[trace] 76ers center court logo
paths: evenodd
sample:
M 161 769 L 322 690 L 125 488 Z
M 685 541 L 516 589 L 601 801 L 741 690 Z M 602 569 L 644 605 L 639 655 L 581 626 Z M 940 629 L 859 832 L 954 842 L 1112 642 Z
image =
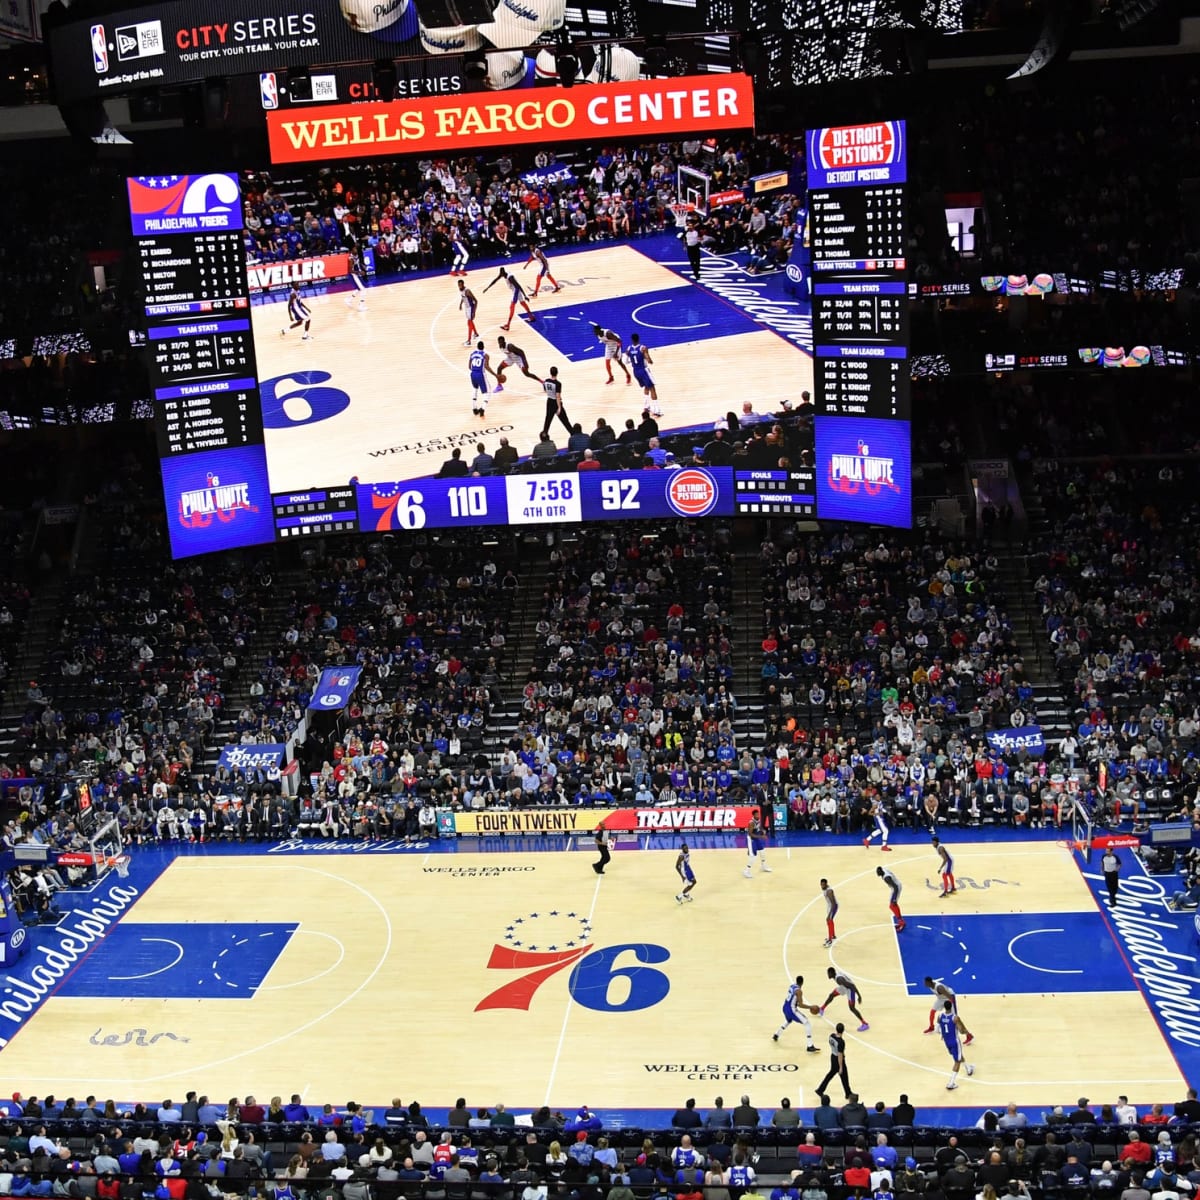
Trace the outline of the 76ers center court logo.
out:
M 501 940 L 494 945 L 486 969 L 522 973 L 485 996 L 475 1007 L 476 1012 L 492 1009 L 529 1010 L 537 991 L 556 974 L 571 966 L 566 989 L 575 1002 L 594 1011 L 616 1013 L 640 1011 L 658 1004 L 670 993 L 668 976 L 654 966 L 669 961 L 670 953 L 664 946 L 645 943 L 626 943 L 596 948 L 591 923 L 586 914 L 561 908 L 518 914 L 505 926 Z

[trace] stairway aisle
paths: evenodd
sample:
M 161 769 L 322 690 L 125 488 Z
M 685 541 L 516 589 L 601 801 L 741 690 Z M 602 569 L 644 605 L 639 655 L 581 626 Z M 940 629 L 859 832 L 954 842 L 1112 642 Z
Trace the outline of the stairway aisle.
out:
M 763 571 L 758 539 L 739 539 L 734 550 L 735 573 L 732 644 L 734 659 L 733 692 L 738 705 L 735 727 L 735 737 L 739 750 L 748 749 L 756 755 L 764 748 L 766 740 L 765 710 L 762 700 L 761 660 Z
M 26 694 L 30 681 L 39 678 L 52 646 L 57 641 L 62 597 L 69 581 L 58 575 L 35 583 L 31 589 L 29 616 L 22 634 L 19 654 L 11 665 L 0 709 L 0 761 L 8 762 L 16 752 L 15 740 L 26 708 Z

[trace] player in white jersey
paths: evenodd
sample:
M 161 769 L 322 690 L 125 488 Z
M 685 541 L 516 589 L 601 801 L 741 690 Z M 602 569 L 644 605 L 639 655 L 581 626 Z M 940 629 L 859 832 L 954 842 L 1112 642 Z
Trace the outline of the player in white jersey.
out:
M 459 227 L 455 225 L 452 230 L 450 239 L 453 257 L 450 276 L 460 275 L 465 277 L 467 275 L 466 266 L 470 256 L 465 238 Z
M 475 320 L 478 304 L 477 298 L 461 278 L 459 279 L 457 285 L 460 294 L 459 309 L 464 312 L 467 323 L 467 335 L 463 345 L 472 345 L 472 339 L 478 336 Z
M 497 370 L 498 391 L 502 390 L 505 379 L 505 370 L 509 367 L 515 367 L 526 377 L 531 379 L 540 384 L 544 383 L 542 377 L 538 377 L 530 370 L 527 355 L 521 348 L 501 336 L 497 340 L 498 346 L 504 356 Z
M 529 306 L 526 294 L 519 280 L 501 268 L 495 278 L 484 289 L 485 294 L 498 282 L 504 280 L 510 288 L 510 309 L 507 321 L 500 328 L 507 332 L 510 328 L 515 311 L 518 304 L 524 309 L 531 321 L 536 319 Z
M 864 847 L 869 847 L 872 840 L 878 836 L 881 840 L 881 851 L 890 852 L 888 842 L 890 830 L 886 820 L 886 813 L 881 796 L 877 794 L 872 798 L 871 814 L 875 827 L 863 840 Z
M 632 384 L 632 377 L 623 360 L 623 340 L 620 334 L 610 329 L 604 328 L 597 324 L 592 324 L 593 332 L 603 347 L 607 374 L 607 384 L 612 384 L 614 380 L 612 366 L 614 361 L 620 366 L 625 375 L 627 384 Z
M 903 931 L 906 925 L 899 906 L 899 899 L 902 889 L 901 882 L 891 869 L 880 866 L 876 868 L 876 873 L 890 889 L 889 907 L 894 919 L 894 927 L 897 932 Z
M 966 1032 L 965 1027 L 955 1011 L 953 1001 L 946 999 L 937 1017 L 937 1026 L 947 1050 L 953 1060 L 953 1066 L 949 1081 L 946 1086 L 947 1090 L 953 1090 L 958 1087 L 957 1078 L 960 1068 L 965 1065 L 968 1077 L 974 1075 L 974 1066 L 965 1063 L 963 1045 L 959 1035 Z
M 289 293 L 287 303 L 288 315 L 291 323 L 280 331 L 280 336 L 285 337 L 288 332 L 302 325 L 304 329 L 302 340 L 311 340 L 311 312 L 301 296 L 299 284 L 293 284 Z
M 803 996 L 804 976 L 798 976 L 790 987 L 782 1007 L 784 1022 L 773 1035 L 773 1040 L 778 1041 L 791 1023 L 799 1023 L 805 1028 L 808 1053 L 816 1053 L 819 1049 L 814 1045 L 810 1015 L 810 1010 L 815 1013 L 819 1007 L 806 1005 Z
M 858 988 L 848 976 L 839 972 L 832 966 L 827 969 L 827 976 L 833 983 L 833 989 L 820 1009 L 822 1016 L 829 1004 L 839 995 L 845 997 L 850 1011 L 860 1022 L 858 1032 L 865 1032 L 870 1028 L 857 1006 L 862 997 Z
M 767 836 L 759 810 L 755 809 L 752 814 L 747 832 L 747 859 L 744 875 L 748 878 L 752 877 L 752 868 L 756 857 L 763 872 L 770 873 L 771 869 L 768 865 L 766 859 Z
M 928 975 L 923 981 L 924 985 L 929 989 L 935 998 L 935 1003 L 929 1014 L 929 1025 L 924 1032 L 928 1034 L 934 1032 L 936 1018 L 940 1008 L 948 1003 L 957 1018 L 959 1016 L 957 1006 L 957 996 L 953 989 L 943 981 L 936 981 Z M 961 1031 L 965 1036 L 965 1044 L 969 1044 L 975 1039 L 959 1018 Z
M 548 279 L 553 286 L 554 293 L 561 291 L 562 287 L 550 272 L 549 263 L 543 250 L 535 243 L 531 242 L 529 249 L 529 256 L 522 269 L 526 268 L 531 263 L 535 261 L 540 265 L 538 272 L 533 293 L 533 298 L 538 296 L 543 279 Z

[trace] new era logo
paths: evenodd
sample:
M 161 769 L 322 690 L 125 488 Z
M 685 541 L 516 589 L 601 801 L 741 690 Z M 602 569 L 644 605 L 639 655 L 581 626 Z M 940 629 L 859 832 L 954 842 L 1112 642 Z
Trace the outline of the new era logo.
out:
M 117 28 L 115 36 L 118 59 L 123 61 L 160 55 L 164 53 L 161 21 L 155 20 Z

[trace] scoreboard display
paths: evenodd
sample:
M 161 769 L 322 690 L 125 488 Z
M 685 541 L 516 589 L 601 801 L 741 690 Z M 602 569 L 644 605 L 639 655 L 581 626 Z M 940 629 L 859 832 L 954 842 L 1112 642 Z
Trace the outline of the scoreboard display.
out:
M 809 196 L 814 344 L 817 511 L 818 517 L 912 526 L 908 293 L 906 274 L 906 123 L 900 120 L 808 130 L 806 144 Z

